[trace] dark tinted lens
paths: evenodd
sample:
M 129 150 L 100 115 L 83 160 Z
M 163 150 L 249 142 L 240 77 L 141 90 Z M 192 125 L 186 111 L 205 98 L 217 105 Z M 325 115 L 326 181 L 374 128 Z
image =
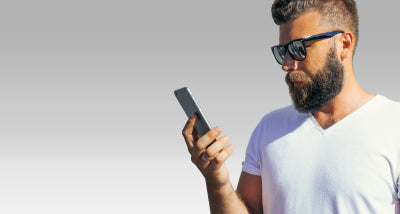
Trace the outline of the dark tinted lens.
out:
M 286 53 L 285 48 L 284 46 L 274 46 L 272 49 L 274 56 L 276 59 L 278 63 L 282 65 L 284 61 Z
M 305 47 L 303 41 L 299 40 L 297 41 L 292 41 L 292 42 L 288 44 L 288 50 L 290 54 L 293 58 L 294 59 L 299 61 L 304 60 L 306 56 L 306 52 Z

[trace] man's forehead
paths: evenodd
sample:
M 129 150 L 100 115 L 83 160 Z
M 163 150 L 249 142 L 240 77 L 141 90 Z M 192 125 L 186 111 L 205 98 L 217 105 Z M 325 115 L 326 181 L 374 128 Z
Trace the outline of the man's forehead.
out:
M 324 30 L 320 24 L 320 16 L 318 12 L 314 11 L 310 12 L 308 12 L 301 15 L 295 19 L 291 21 L 281 24 L 279 28 L 279 43 L 281 44 L 285 44 L 293 40 L 306 37 L 312 35 L 320 33 L 322 33 Z

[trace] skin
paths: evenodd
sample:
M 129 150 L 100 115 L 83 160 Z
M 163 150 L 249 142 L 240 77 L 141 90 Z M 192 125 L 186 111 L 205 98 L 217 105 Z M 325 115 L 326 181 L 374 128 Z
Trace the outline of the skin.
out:
M 233 146 L 231 145 L 227 146 L 229 140 L 229 136 L 224 136 L 213 142 L 221 133 L 221 128 L 217 126 L 200 138 L 194 130 L 194 125 L 197 120 L 196 116 L 192 116 L 186 124 L 182 132 L 186 142 L 192 161 L 197 167 L 203 175 L 206 181 L 211 213 L 249 213 L 249 210 L 231 185 L 229 178 L 229 174 L 225 164 L 226 159 L 233 153 Z M 211 161 L 207 161 L 208 158 Z
M 221 127 L 216 127 L 200 138 L 198 136 L 194 130 L 194 125 L 197 119 L 194 115 L 187 122 L 182 132 L 186 142 L 192 161 L 197 167 L 203 175 L 206 181 L 211 213 L 263 213 L 262 196 L 262 188 L 261 177 L 243 172 L 240 177 L 236 192 L 229 181 L 229 174 L 225 166 L 225 162 L 233 151 L 233 145 L 228 145 L 230 137 L 224 136 L 213 142 L 221 133 Z M 332 38 L 312 41 L 306 43 L 307 49 L 307 58 L 303 61 L 299 62 L 294 60 L 287 54 L 282 69 L 286 72 L 299 72 L 303 74 L 310 75 L 315 74 L 325 63 L 329 48 L 332 44 L 331 39 L 335 41 L 337 55 L 344 67 L 344 82 L 342 90 L 337 96 L 321 109 L 312 113 L 316 120 L 323 129 L 327 129 L 373 98 L 374 95 L 366 92 L 359 85 L 354 75 L 352 64 L 354 42 L 352 33 L 347 31 Z M 309 12 L 300 16 L 294 20 L 280 25 L 280 44 L 286 44 L 292 40 L 338 29 L 331 29 L 319 24 L 320 16 L 318 12 Z M 265 210 L 269 209 L 264 207 Z

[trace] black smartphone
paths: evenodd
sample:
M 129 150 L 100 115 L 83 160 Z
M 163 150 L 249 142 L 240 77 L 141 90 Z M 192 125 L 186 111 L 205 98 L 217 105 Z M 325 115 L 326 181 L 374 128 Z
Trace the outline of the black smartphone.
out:
M 207 133 L 211 128 L 210 124 L 207 120 L 203 112 L 195 99 L 192 94 L 188 87 L 185 87 L 174 91 L 174 93 L 179 102 L 187 116 L 190 117 L 194 114 L 196 114 L 198 119 L 195 125 L 195 129 L 198 134 L 200 137 Z

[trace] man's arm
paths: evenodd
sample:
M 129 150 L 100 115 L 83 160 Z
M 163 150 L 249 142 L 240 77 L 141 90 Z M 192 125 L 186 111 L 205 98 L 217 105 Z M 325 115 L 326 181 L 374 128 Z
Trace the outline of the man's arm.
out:
M 224 163 L 233 151 L 233 145 L 228 145 L 229 141 L 229 137 L 227 136 L 222 137 L 217 140 L 215 139 L 221 134 L 222 130 L 217 126 L 200 138 L 198 136 L 194 129 L 194 125 L 197 119 L 196 116 L 192 116 L 186 124 L 182 132 L 186 142 L 192 161 L 203 175 L 206 181 L 211 213 L 249 213 L 249 211 L 233 188 L 229 178 L 229 173 Z
M 207 184 L 211 213 L 242 213 L 261 214 L 263 213 L 262 196 L 261 176 L 253 175 L 242 171 L 236 193 L 235 192 L 229 182 L 225 187 L 219 188 L 213 188 L 212 185 Z
M 237 189 L 237 193 L 238 193 L 245 204 L 251 212 L 252 214 L 256 214 L 263 213 L 262 194 L 262 185 L 261 176 L 253 175 L 242 171 L 239 181 Z
M 210 209 L 211 213 L 224 213 L 246 214 L 251 213 L 235 190 L 233 188 L 230 182 L 225 185 L 217 188 L 212 185 L 207 184 L 207 190 L 209 199 Z

